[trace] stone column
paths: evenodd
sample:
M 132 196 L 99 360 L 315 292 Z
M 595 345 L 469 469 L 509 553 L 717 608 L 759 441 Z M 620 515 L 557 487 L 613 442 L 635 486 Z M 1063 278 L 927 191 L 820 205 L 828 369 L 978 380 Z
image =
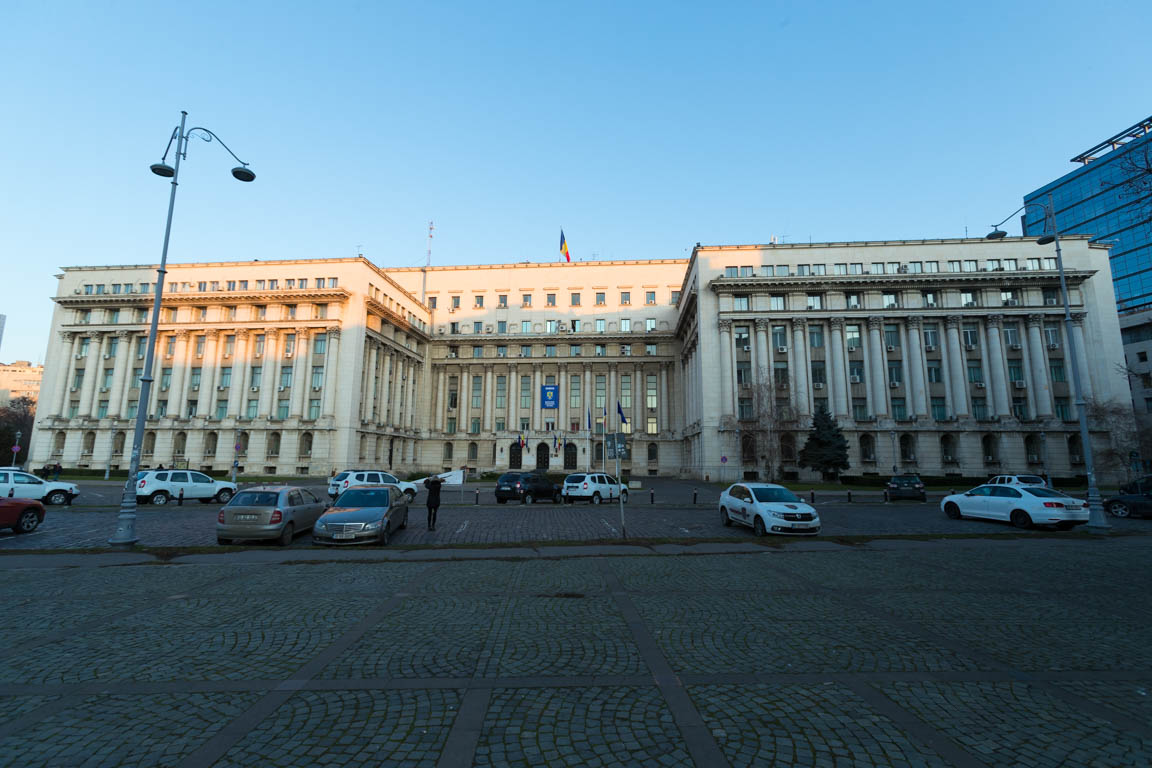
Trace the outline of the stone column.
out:
M 720 341 L 721 390 L 720 394 L 719 411 L 722 418 L 733 414 L 733 382 L 732 359 L 732 320 L 723 319 L 718 322 Z
M 988 358 L 989 377 L 992 390 L 993 414 L 1004 417 L 1011 414 L 1009 398 L 1006 381 L 1006 363 L 1002 343 L 1002 332 L 1003 314 L 993 314 L 986 317 L 986 331 Z
M 671 430 L 670 419 L 671 410 L 669 401 L 670 393 L 668 370 L 667 364 L 661 363 L 659 373 L 660 401 L 658 431 L 661 433 Z
M 582 380 L 583 395 L 582 402 L 584 407 L 583 411 L 579 416 L 581 431 L 589 431 L 588 422 L 588 415 L 590 414 L 592 406 L 592 395 L 593 389 L 592 370 L 590 365 L 584 364 Z M 588 450 L 591 451 L 590 445 Z
M 532 417 L 531 426 L 534 431 L 539 432 L 542 428 L 541 420 L 542 416 L 540 397 L 539 397 L 542 380 L 542 370 L 540 364 L 533 365 L 533 390 L 530 392 L 532 405 L 531 411 Z
M 268 418 L 274 417 L 278 382 L 279 367 L 278 344 L 279 331 L 273 327 L 265 331 L 265 342 L 263 355 L 261 360 L 262 372 L 257 417 L 262 415 Z
M 218 346 L 219 330 L 215 329 L 206 330 L 204 361 L 202 368 L 201 385 L 198 412 L 201 416 L 214 417 L 214 407 L 217 397 L 217 373 L 219 369 L 218 360 Z
M 646 429 L 645 406 L 643 400 L 644 372 L 642 366 L 638 365 L 634 367 L 632 385 L 633 405 L 631 417 L 633 426 L 633 434 L 639 434 L 644 433 Z
M 484 395 L 483 428 L 486 434 L 490 434 L 493 430 L 494 400 L 493 386 L 494 388 L 493 366 L 489 364 L 484 366 Z
M 558 430 L 562 434 L 567 432 L 568 428 L 568 411 L 569 395 L 568 397 L 569 384 L 566 364 L 559 364 L 557 379 L 558 387 L 558 406 L 555 417 Z
M 417 409 L 417 383 L 418 377 L 417 373 L 418 369 L 416 361 L 413 359 L 409 361 L 407 376 L 407 390 L 405 400 L 405 407 L 406 409 L 404 417 L 405 422 L 404 426 L 408 428 L 414 428 Z
M 517 367 L 515 363 L 511 363 L 508 370 L 507 405 L 506 427 L 509 431 L 518 433 L 519 429 L 519 388 L 520 384 L 517 372 Z
M 396 353 L 393 360 L 392 369 L 391 415 L 389 423 L 392 428 L 398 428 L 402 423 L 402 411 L 404 404 L 404 388 L 406 381 L 406 377 L 409 366 L 407 358 L 400 353 Z M 471 384 L 469 380 L 468 394 L 471 398 Z M 469 398 L 469 407 L 471 407 L 471 402 Z
M 96 388 L 96 380 L 99 376 L 101 339 L 99 335 L 92 334 L 85 363 L 84 376 L 79 397 L 78 415 L 87 416 L 92 410 L 92 396 Z
M 113 383 L 110 394 L 108 415 L 114 418 L 119 417 L 124 412 L 123 407 L 124 393 L 126 389 L 126 384 L 131 374 L 131 367 L 129 359 L 131 332 L 126 330 L 116 331 L 117 347 L 114 364 Z
M 335 401 L 340 382 L 339 372 L 340 368 L 339 359 L 341 331 L 340 327 L 328 327 L 327 331 L 327 348 L 325 354 L 325 367 L 322 412 L 322 416 L 335 416 Z
M 293 386 L 290 399 L 290 416 L 296 418 L 302 418 L 306 411 L 306 404 L 308 395 L 311 390 L 310 339 L 310 328 L 302 327 L 295 330 L 297 340 L 294 369 Z
M 250 392 L 249 373 L 252 367 L 252 354 L 249 350 L 249 340 L 250 332 L 246 329 L 236 329 L 234 335 L 234 346 L 231 360 L 232 364 L 232 381 L 228 395 L 227 417 L 236 418 L 245 414 L 244 405 L 252 394 L 259 398 L 259 393 Z
M 379 363 L 380 347 L 372 340 L 368 340 L 369 346 L 365 369 L 366 373 L 362 421 L 367 421 L 374 424 L 378 422 L 377 416 L 378 408 L 377 403 L 381 381 L 379 373 Z M 385 387 L 387 379 L 383 380 Z
M 966 361 L 962 351 L 960 339 L 960 328 L 962 317 L 955 315 L 948 315 L 945 319 L 949 369 L 952 396 L 953 408 L 956 415 L 968 415 L 970 411 L 965 369 Z
M 845 364 L 843 332 L 844 318 L 834 317 L 830 319 L 830 372 L 832 395 L 832 413 L 837 416 L 844 416 L 848 415 L 847 375 Z
M 911 392 L 911 413 L 916 416 L 928 416 L 928 404 L 925 377 L 925 365 L 922 344 L 922 316 L 914 315 L 906 318 L 908 359 L 906 362 L 909 372 Z
M 434 421 L 435 429 L 441 433 L 444 429 L 444 419 L 447 408 L 447 371 L 445 366 L 438 366 L 436 375 L 437 381 L 437 400 L 435 404 L 435 416 Z
M 188 341 L 190 334 L 188 330 L 179 330 L 175 334 L 176 338 L 173 359 L 171 364 L 172 370 L 171 384 L 166 395 L 168 402 L 168 414 L 172 417 L 183 417 L 185 413 L 185 404 L 186 400 L 185 389 L 188 378 Z
M 79 352 L 80 346 L 80 336 L 73 332 L 60 332 L 61 340 L 68 350 L 66 363 L 63 375 L 55 380 L 51 402 L 51 407 L 55 409 L 53 415 L 66 416 L 71 393 L 70 390 L 76 367 L 76 356 Z
M 799 416 L 811 414 L 811 397 L 809 387 L 810 372 L 806 350 L 808 345 L 807 332 L 807 318 L 797 317 L 792 320 L 793 349 L 795 390 L 794 399 Z
M 883 318 L 879 316 L 868 316 L 867 321 L 869 337 L 869 356 L 868 363 L 873 392 L 873 415 L 879 416 L 888 415 L 888 386 L 886 368 L 886 358 L 882 335 Z
M 98 411 L 98 404 L 101 399 L 107 397 L 109 393 L 98 392 L 102 385 L 105 366 L 104 359 L 112 336 L 109 332 L 101 334 L 96 356 L 94 370 L 97 380 L 91 391 L 91 401 L 85 406 L 82 402 L 80 415 L 88 414 L 91 418 L 96 418 Z
M 1051 416 L 1053 412 L 1051 393 L 1049 383 L 1049 373 L 1045 355 L 1045 349 L 1042 334 L 1042 325 L 1045 318 L 1043 314 L 1036 313 L 1027 315 L 1027 324 L 1034 398 L 1037 416 Z
M 1080 378 L 1083 389 L 1083 393 L 1076 394 L 1090 400 L 1093 396 L 1091 369 L 1088 367 L 1084 333 L 1083 329 L 1086 313 L 1080 312 L 1071 314 L 1072 324 L 1072 333 L 1074 344 L 1074 360 L 1068 361 L 1076 365 L 1080 373 Z M 1069 379 L 1074 382 L 1074 378 L 1070 372 Z
M 768 351 L 768 337 L 770 330 L 770 322 L 765 318 L 758 318 L 754 320 L 755 336 L 755 348 L 757 373 L 753 378 L 761 388 L 771 378 L 771 362 Z

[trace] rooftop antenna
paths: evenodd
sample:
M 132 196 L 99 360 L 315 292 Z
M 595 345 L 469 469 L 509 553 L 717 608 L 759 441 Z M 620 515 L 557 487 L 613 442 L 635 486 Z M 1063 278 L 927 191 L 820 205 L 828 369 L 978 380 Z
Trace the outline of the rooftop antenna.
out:
M 422 272 L 421 303 L 426 304 L 427 271 L 431 263 L 432 243 L 434 228 L 433 222 L 430 219 L 428 227 L 428 243 L 426 264 Z
M 357 244 L 356 248 L 357 256 L 362 258 L 363 257 L 362 248 L 362 244 Z

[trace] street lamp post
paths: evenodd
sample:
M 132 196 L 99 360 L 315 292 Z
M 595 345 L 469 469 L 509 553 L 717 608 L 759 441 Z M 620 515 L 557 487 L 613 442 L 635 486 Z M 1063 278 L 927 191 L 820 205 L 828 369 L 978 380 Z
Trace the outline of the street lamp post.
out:
M 151 390 L 154 355 L 166 270 L 166 263 L 181 159 L 186 159 L 188 139 L 196 130 L 205 135 L 198 137 L 209 143 L 214 137 L 240 165 L 233 168 L 231 174 L 239 181 L 252 182 L 256 175 L 213 132 L 199 126 L 185 131 L 187 112 L 182 110 L 180 124 L 173 131 L 161 162 L 151 165 L 150 169 L 155 174 L 172 180 L 161 258 L 157 272 L 151 320 L 146 345 L 145 365 L 140 382 L 140 388 L 129 470 L 123 493 L 115 534 L 107 541 L 114 548 L 131 549 L 138 540 L 135 533 L 136 513 L 136 482 Z M 167 165 L 166 159 L 174 141 L 176 145 L 174 166 Z
M 890 435 L 892 447 L 893 459 L 892 471 L 894 475 L 898 472 L 897 464 L 898 457 L 896 432 L 890 429 Z
M 241 440 L 246 431 L 241 429 L 237 431 L 236 440 L 234 447 L 234 458 L 232 465 L 231 481 L 234 485 L 236 483 L 238 464 L 238 459 L 242 445 Z
M 986 239 L 997 240 L 1004 238 L 1008 234 L 999 227 L 1026 208 L 1038 208 L 1043 212 L 1045 220 L 1045 232 L 1035 241 L 1040 245 L 1054 243 L 1064 312 L 1064 323 L 1076 395 L 1080 435 L 1088 484 L 1088 495 L 1089 513 L 1088 530 L 1098 533 L 1105 533 L 1111 529 L 1104 511 L 1095 475 L 1093 453 L 1087 418 L 1087 404 L 1081 377 L 1088 374 L 1080 370 L 1063 261 L 1055 214 L 1053 196 L 1049 194 L 1047 203 L 1027 203 L 997 224 L 993 225 L 993 231 L 986 235 Z

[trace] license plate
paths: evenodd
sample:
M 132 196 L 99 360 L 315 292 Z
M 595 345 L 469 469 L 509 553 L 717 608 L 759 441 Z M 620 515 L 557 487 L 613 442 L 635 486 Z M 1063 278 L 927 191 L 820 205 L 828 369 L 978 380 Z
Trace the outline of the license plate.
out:
M 356 535 L 353 533 L 333 533 L 332 536 L 333 539 L 353 539 Z
M 511 490 L 511 487 L 509 486 L 502 486 L 501 485 L 500 490 Z
M 254 521 L 258 519 L 258 514 L 236 514 L 236 520 L 241 521 Z
M 805 523 L 794 523 L 792 528 L 799 529 L 807 529 L 812 527 L 811 524 Z

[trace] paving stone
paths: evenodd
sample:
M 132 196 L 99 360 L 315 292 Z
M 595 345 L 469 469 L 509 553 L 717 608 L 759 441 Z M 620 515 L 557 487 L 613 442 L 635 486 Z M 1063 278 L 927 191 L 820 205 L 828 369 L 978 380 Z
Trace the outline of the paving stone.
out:
M 1141 680 L 1118 682 L 1090 681 L 1063 681 L 1055 683 L 1058 687 L 1096 703 L 1106 705 L 1126 714 L 1141 722 L 1152 724 L 1152 674 Z

